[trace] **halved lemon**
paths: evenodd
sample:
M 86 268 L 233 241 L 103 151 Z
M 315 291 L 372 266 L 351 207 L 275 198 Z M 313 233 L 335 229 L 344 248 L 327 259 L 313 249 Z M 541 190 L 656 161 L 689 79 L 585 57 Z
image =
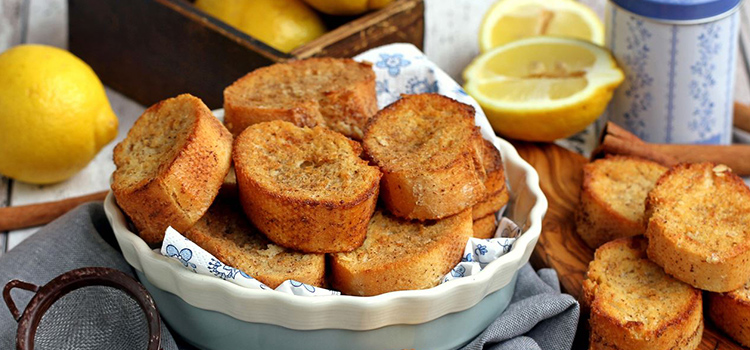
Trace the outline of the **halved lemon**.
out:
M 524 39 L 507 44 L 478 56 L 464 71 L 465 89 L 482 107 L 495 131 L 509 138 L 532 141 L 549 141 L 570 136 L 582 130 L 600 116 L 611 99 L 614 89 L 623 81 L 624 75 L 607 49 L 585 41 L 567 38 L 541 36 Z
M 491 49 L 523 38 L 544 35 L 571 37 L 589 41 L 599 45 L 604 45 L 604 26 L 598 17 L 589 7 L 574 0 L 501 0 L 491 7 L 483 19 L 479 33 L 480 52 L 485 52 Z

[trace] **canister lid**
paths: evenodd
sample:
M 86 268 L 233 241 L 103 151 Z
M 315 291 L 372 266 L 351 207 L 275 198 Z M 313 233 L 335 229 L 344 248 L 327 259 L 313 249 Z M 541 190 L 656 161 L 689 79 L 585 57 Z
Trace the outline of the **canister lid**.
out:
M 650 18 L 665 20 L 683 21 L 704 19 L 720 15 L 735 8 L 742 0 L 610 0 L 615 4 L 624 9 L 638 15 Z

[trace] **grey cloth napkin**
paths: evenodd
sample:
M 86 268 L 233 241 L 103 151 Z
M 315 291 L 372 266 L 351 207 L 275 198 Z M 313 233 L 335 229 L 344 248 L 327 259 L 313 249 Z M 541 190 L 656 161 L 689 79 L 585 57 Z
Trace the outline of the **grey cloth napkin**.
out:
M 541 269 L 536 273 L 528 263 L 520 269 L 514 294 L 508 307 L 487 329 L 463 349 L 467 350 L 490 349 L 495 350 L 567 350 L 571 349 L 578 323 L 580 311 L 580 307 L 577 301 L 571 296 L 567 294 L 561 294 L 556 270 L 550 269 Z
M 19 279 L 39 285 L 43 285 L 60 274 L 79 267 L 100 266 L 115 268 L 132 275 L 132 270 L 117 249 L 115 240 L 100 203 L 89 203 L 81 206 L 46 226 L 0 258 L 0 284 L 13 279 Z M 520 270 L 516 288 L 510 304 L 505 312 L 464 349 L 474 349 L 531 350 L 535 349 L 566 350 L 571 348 L 579 315 L 579 305 L 570 295 L 560 294 L 559 284 L 555 270 L 543 269 L 536 273 L 528 264 Z M 16 323 L 5 306 L 0 308 L 0 349 L 11 349 L 15 347 Z M 177 345 L 162 322 L 162 347 L 166 350 L 194 348 L 183 344 Z M 112 327 L 116 322 L 92 319 L 84 321 L 87 328 L 96 331 L 97 327 Z M 20 291 L 13 294 L 19 309 L 23 309 L 31 298 L 31 293 Z M 86 303 L 78 308 L 82 315 L 86 313 Z M 114 334 L 122 337 L 135 338 L 126 334 Z M 128 340 L 110 339 L 122 344 Z M 70 349 L 82 349 L 82 346 L 71 346 Z
M 101 203 L 87 203 L 77 208 L 44 227 L 14 248 L 0 257 L 0 282 L 3 286 L 12 279 L 17 279 L 41 286 L 63 273 L 80 267 L 107 267 L 117 269 L 133 276 L 133 270 L 115 248 L 114 237 L 105 215 Z M 147 339 L 145 324 L 139 328 L 144 334 L 137 336 L 120 331 L 134 326 L 121 324 L 131 320 L 115 313 L 126 308 L 126 304 L 119 309 L 112 309 L 114 315 L 85 309 L 101 306 L 89 297 L 88 301 L 60 316 L 60 320 L 55 322 L 77 322 L 74 327 L 80 330 L 86 330 L 88 343 L 68 344 L 61 338 L 58 344 L 45 346 L 40 348 L 71 349 L 123 348 L 146 349 L 146 343 L 135 344 L 133 339 Z M 0 349 L 15 349 L 16 343 L 17 324 L 4 304 L 0 309 Z M 12 295 L 19 310 L 24 310 L 34 293 L 23 291 L 14 291 Z M 177 345 L 162 321 L 162 340 L 161 345 L 164 350 L 177 350 Z M 125 295 L 117 293 L 123 303 L 134 304 Z M 113 298 L 102 293 L 101 297 Z M 108 343 L 113 346 L 102 347 Z

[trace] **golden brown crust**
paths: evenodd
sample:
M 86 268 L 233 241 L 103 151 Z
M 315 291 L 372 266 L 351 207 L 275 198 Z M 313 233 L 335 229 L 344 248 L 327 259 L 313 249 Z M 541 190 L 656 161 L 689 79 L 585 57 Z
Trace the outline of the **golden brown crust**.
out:
M 408 221 L 391 216 L 381 211 L 376 211 L 370 222 L 366 241 L 360 248 L 348 253 L 339 253 L 331 255 L 331 285 L 344 294 L 366 296 L 377 295 L 393 291 L 423 289 L 434 287 L 460 260 L 467 241 L 472 236 L 472 225 L 470 209 L 458 214 L 435 222 L 425 223 L 414 221 Z
M 204 214 L 216 196 L 229 169 L 231 160 L 231 135 L 204 104 L 200 99 L 185 94 L 158 103 L 146 110 L 130 130 L 127 137 L 114 148 L 114 159 L 117 169 L 114 173 L 111 187 L 118 204 L 133 222 L 144 240 L 151 245 L 160 243 L 168 225 L 179 231 L 187 230 Z M 153 155 L 147 159 L 140 159 L 153 148 L 165 148 L 167 156 Z M 170 125 L 183 125 L 185 129 L 173 130 Z
M 204 249 L 222 262 L 246 273 L 271 288 L 275 288 L 283 282 L 290 279 L 316 286 L 325 286 L 325 254 L 309 254 L 292 251 L 276 245 L 270 241 L 248 221 L 236 196 L 224 196 L 220 195 L 202 218 L 192 228 L 185 232 L 185 237 Z
M 601 246 L 595 253 L 595 258 L 590 264 L 583 286 L 584 303 L 590 310 L 590 344 L 592 349 L 618 349 L 622 350 L 649 349 L 695 349 L 701 341 L 703 326 L 702 295 L 700 291 L 672 278 L 664 273 L 658 266 L 648 260 L 646 254 L 647 241 L 641 235 L 614 240 Z
M 473 237 L 476 238 L 485 239 L 494 238 L 495 233 L 498 226 L 498 222 L 493 212 L 491 214 L 473 221 Z
M 369 63 L 360 63 L 350 59 L 334 58 L 312 58 L 308 59 L 276 64 L 254 70 L 227 87 L 224 92 L 225 124 L 234 136 L 239 135 L 247 126 L 273 120 L 284 120 L 299 126 L 324 126 L 355 139 L 361 139 L 366 122 L 377 112 L 377 103 L 375 91 L 375 76 Z
M 649 190 L 654 186 L 660 175 L 668 169 L 652 161 L 634 157 L 617 155 L 597 160 L 584 166 L 580 200 L 580 207 L 575 216 L 577 233 L 590 247 L 595 248 L 609 241 L 619 238 L 642 234 L 645 230 L 644 206 L 645 198 Z
M 649 218 L 646 234 L 649 240 L 648 257 L 676 278 L 701 289 L 717 292 L 729 292 L 742 286 L 750 275 L 750 190 L 741 179 L 725 166 L 711 163 L 678 164 L 662 176 L 648 196 L 646 202 L 646 214 Z
M 482 165 L 485 171 L 486 177 L 484 184 L 486 188 L 487 195 L 481 200 L 473 206 L 472 215 L 473 220 L 477 220 L 497 212 L 505 206 L 510 198 L 505 181 L 504 169 L 501 155 L 499 151 L 490 141 L 482 139 Z
M 481 165 L 481 135 L 474 125 L 474 111 L 472 107 L 437 94 L 421 94 L 417 95 L 405 95 L 398 101 L 381 110 L 368 123 L 363 142 L 366 153 L 380 168 L 383 173 L 381 185 L 381 198 L 390 212 L 402 218 L 424 220 L 443 218 L 465 210 L 484 198 L 487 192 L 484 183 L 486 175 Z
M 716 326 L 736 341 L 746 347 L 750 347 L 750 282 L 744 286 L 731 292 L 725 293 L 707 293 L 708 297 L 706 309 L 708 315 L 712 320 Z
M 275 121 L 253 125 L 247 129 L 236 139 L 233 155 L 241 202 L 250 220 L 276 244 L 297 250 L 317 253 L 350 251 L 361 245 L 365 238 L 367 224 L 374 210 L 378 196 L 380 172 L 359 158 L 358 144 L 335 132 L 319 127 L 313 129 L 299 128 L 285 122 Z M 328 174 L 321 171 L 325 168 L 335 175 L 328 178 L 343 183 L 341 190 L 328 190 L 328 186 L 319 182 Z M 313 148 L 317 145 L 335 148 L 333 152 L 316 153 Z M 303 188 L 302 183 L 306 174 L 314 180 L 309 181 L 311 188 Z

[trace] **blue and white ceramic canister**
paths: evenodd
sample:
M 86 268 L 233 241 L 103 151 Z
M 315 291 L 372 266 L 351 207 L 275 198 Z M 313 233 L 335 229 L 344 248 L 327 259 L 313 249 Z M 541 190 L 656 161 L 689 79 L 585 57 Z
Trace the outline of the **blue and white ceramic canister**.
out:
M 610 120 L 626 128 L 648 142 L 663 143 L 727 144 L 731 143 L 734 80 L 736 64 L 740 15 L 738 10 L 741 0 L 609 0 L 605 13 L 606 43 L 626 75 L 624 83 L 616 91 L 608 112 Z

